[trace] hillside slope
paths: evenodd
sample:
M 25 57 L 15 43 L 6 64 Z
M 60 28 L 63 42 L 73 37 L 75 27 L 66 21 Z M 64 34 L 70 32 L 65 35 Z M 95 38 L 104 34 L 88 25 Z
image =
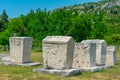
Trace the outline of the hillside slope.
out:
M 71 6 L 61 8 L 63 9 L 72 11 L 72 14 L 80 15 L 83 14 L 90 14 L 92 13 L 99 14 L 100 11 L 106 12 L 105 13 L 107 17 L 107 20 L 106 25 L 107 25 L 109 29 L 109 33 L 110 34 L 106 35 L 106 38 L 107 42 L 111 44 L 112 43 L 116 44 L 117 46 L 120 42 L 119 39 L 120 41 L 120 0 L 102 0 L 98 2 L 85 3 L 83 4 L 78 4 Z M 58 10 L 60 9 L 56 9 L 54 11 Z
M 120 26 L 119 28 L 120 24 L 120 0 L 102 0 L 98 2 L 85 3 L 83 4 L 77 4 L 72 6 L 64 7 L 63 8 L 63 9 L 68 10 L 74 11 L 72 13 L 72 14 L 76 14 L 79 15 L 84 14 L 97 13 L 102 10 L 103 11 L 106 13 L 107 17 L 107 22 L 108 26 L 112 29 L 111 34 L 116 34 L 120 33 Z M 56 9 L 54 10 L 58 10 L 60 9 Z

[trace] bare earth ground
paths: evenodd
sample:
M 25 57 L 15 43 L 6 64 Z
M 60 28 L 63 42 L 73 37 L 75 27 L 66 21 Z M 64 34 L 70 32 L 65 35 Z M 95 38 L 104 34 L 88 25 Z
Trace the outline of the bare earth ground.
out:
M 26 67 L 14 66 L 0 66 L 0 80 L 120 80 L 120 50 L 117 50 L 117 56 L 118 62 L 117 60 L 117 65 L 116 65 L 110 69 L 103 70 L 99 72 L 83 72 L 82 75 L 75 76 L 71 77 L 65 77 L 54 75 L 48 74 L 44 74 L 40 73 L 32 72 L 33 68 L 43 68 L 43 65 L 30 67 Z M 43 62 L 42 53 L 40 52 L 32 52 L 31 57 L 31 61 L 38 62 L 44 63 Z M 8 52 L 0 52 L 1 53 L 10 53 Z

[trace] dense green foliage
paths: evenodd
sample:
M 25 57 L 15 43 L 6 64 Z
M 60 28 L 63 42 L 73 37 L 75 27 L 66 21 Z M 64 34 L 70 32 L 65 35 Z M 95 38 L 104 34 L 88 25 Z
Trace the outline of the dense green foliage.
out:
M 22 15 L 17 18 L 12 18 L 8 20 L 8 17 L 6 11 L 5 13 L 5 9 L 3 12 L 0 16 L 0 44 L 6 46 L 4 45 L 8 45 L 9 41 L 9 37 L 14 36 L 28 36 L 33 37 L 33 48 L 36 49 L 40 50 L 42 46 L 42 40 L 47 36 L 57 36 L 55 35 L 62 36 L 72 36 L 76 42 L 79 42 L 86 39 L 105 39 L 109 44 L 113 44 L 117 45 L 120 44 L 120 37 L 119 35 L 120 31 L 119 27 L 120 23 L 118 23 L 120 20 L 119 11 L 120 13 L 120 8 L 119 6 L 115 6 L 111 8 L 111 9 L 107 11 L 103 9 L 101 10 L 98 6 L 98 10 L 96 7 L 96 3 L 84 3 L 86 4 L 66 7 L 61 8 L 50 11 L 42 10 L 38 8 L 36 11 L 32 10 L 26 15 Z M 105 5 L 105 1 L 102 1 L 99 3 L 103 4 L 104 3 Z M 77 8 L 78 7 L 80 8 Z
M 3 45 L 8 44 L 9 37 L 14 36 L 30 36 L 34 38 L 34 48 L 36 47 L 40 49 L 41 49 L 41 45 L 42 39 L 46 37 L 46 36 L 55 35 L 59 35 L 63 36 L 67 35 L 68 36 L 72 36 L 75 40 L 75 41 L 79 42 L 84 39 L 89 39 L 98 38 L 103 39 L 107 31 L 107 27 L 105 25 L 106 20 L 105 17 L 106 17 L 103 11 L 99 12 L 99 14 L 83 14 L 79 15 L 77 14 L 73 14 L 71 10 L 67 10 L 63 9 L 56 10 L 51 12 L 49 11 L 37 9 L 35 12 L 32 10 L 26 15 L 21 15 L 20 17 L 16 18 L 14 18 L 10 19 L 8 23 L 6 28 L 2 31 L 0 33 L 0 41 L 2 44 Z

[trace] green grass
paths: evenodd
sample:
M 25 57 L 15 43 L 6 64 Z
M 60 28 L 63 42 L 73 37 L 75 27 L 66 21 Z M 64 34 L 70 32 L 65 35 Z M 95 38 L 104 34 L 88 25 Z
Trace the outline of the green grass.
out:
M 12 66 L 0 66 L 0 80 L 120 80 L 120 61 L 117 62 L 119 63 L 110 69 L 103 70 L 99 72 L 84 72 L 80 75 L 69 77 L 65 77 L 54 75 L 49 74 L 45 74 L 34 72 L 32 72 L 33 68 L 43 68 L 43 65 L 28 67 Z M 38 62 L 44 63 L 43 62 L 42 53 L 38 52 L 32 52 L 31 57 L 31 61 Z M 117 50 L 117 58 L 120 59 L 120 50 Z M 4 52 L 1 52 L 0 53 L 4 53 Z M 5 52 L 6 53 L 7 53 L 9 52 Z

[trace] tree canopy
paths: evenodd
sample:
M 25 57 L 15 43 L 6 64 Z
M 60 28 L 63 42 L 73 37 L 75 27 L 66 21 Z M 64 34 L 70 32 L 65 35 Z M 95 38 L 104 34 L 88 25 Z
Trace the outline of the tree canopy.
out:
M 49 35 L 49 36 L 56 35 L 71 36 L 76 40 L 74 41 L 79 42 L 85 39 L 102 39 L 104 38 L 106 33 L 107 33 L 106 18 L 107 17 L 103 11 L 101 11 L 97 14 L 98 13 L 85 14 L 81 14 L 73 13 L 72 9 L 70 10 L 65 10 L 65 8 L 57 9 L 59 10 L 50 11 L 42 10 L 38 8 L 36 11 L 30 10 L 30 12 L 26 15 L 22 15 L 17 18 L 13 18 L 8 20 L 8 18 L 7 14 L 4 9 L 2 15 L 1 13 L 0 22 L 4 21 L 2 22 L 4 23 L 0 23 L 0 44 L 3 45 L 7 45 L 9 40 L 9 37 L 14 36 L 30 36 L 34 38 L 34 41 L 33 46 L 38 48 L 41 49 L 42 41 L 42 39 Z

